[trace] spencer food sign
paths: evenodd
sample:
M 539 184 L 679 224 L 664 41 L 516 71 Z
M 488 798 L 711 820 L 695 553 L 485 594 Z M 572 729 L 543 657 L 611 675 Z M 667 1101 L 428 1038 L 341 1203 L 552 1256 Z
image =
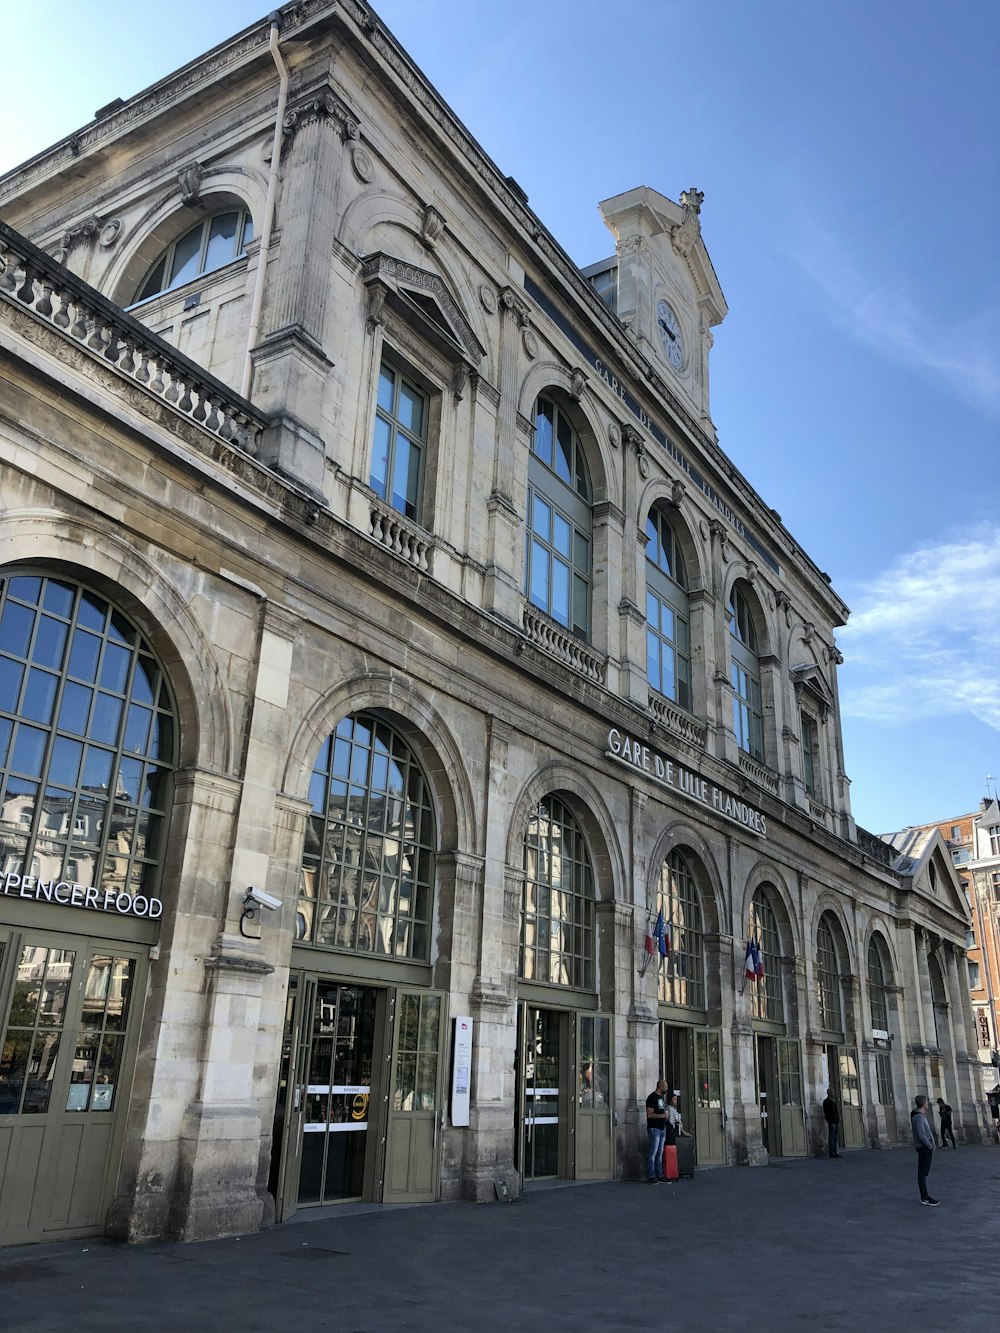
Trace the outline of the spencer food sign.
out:
M 7 872 L 0 875 L 0 895 L 27 900 L 146 919 L 159 919 L 163 912 L 163 904 L 160 899 L 139 894 L 133 895 L 113 889 L 101 889 L 75 882 Z

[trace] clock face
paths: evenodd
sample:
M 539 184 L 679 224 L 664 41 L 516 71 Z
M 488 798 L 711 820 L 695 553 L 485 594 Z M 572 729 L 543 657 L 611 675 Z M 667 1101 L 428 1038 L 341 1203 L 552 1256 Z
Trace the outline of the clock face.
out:
M 681 331 L 678 319 L 670 305 L 661 299 L 657 306 L 657 323 L 660 337 L 666 357 L 674 369 L 680 369 L 684 361 L 684 352 Z

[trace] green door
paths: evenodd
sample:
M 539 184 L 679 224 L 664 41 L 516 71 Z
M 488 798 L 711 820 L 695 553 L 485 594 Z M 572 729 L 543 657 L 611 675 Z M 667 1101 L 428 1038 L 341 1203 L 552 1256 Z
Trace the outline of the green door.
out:
M 807 1146 L 800 1052 L 799 1044 L 796 1040 L 777 1039 L 778 1054 L 781 1139 L 781 1155 L 786 1156 L 807 1156 Z
M 430 1202 L 436 1198 L 438 1174 L 438 1149 L 443 1101 L 442 1085 L 442 1057 L 446 1018 L 446 1001 L 442 993 L 400 990 L 396 993 L 392 1066 L 389 1091 L 385 1168 L 382 1196 L 384 1202 Z
M 0 1244 L 102 1233 L 115 1188 L 134 1065 L 144 980 L 143 958 L 127 946 L 33 934 L 12 939 L 3 957 L 4 1028 L 0 1064 Z
M 849 1148 L 859 1148 L 864 1146 L 864 1136 L 860 1078 L 858 1072 L 856 1050 L 852 1048 L 841 1048 L 839 1054 L 839 1086 L 841 1102 L 841 1121 L 840 1132 L 842 1146 Z
M 293 973 L 289 977 L 282 1054 L 276 1102 L 272 1150 L 276 1167 L 272 1180 L 278 1222 L 287 1220 L 297 1211 L 305 1108 L 305 1093 L 311 1038 L 311 1018 L 315 1008 L 316 979 Z
M 723 1096 L 721 1048 L 721 1032 L 716 1030 L 697 1030 L 695 1035 L 695 1123 L 693 1127 L 696 1137 L 697 1161 L 702 1164 L 724 1164 L 728 1161 Z
M 577 1060 L 578 1082 L 576 1116 L 576 1178 L 608 1179 L 614 1175 L 614 1148 L 612 1095 L 613 1083 L 611 1025 L 610 1017 L 581 1013 L 577 1018 Z

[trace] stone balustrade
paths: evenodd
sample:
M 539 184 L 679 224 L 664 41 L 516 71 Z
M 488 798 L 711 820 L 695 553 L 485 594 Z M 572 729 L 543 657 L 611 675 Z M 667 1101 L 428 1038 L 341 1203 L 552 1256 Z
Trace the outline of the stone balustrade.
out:
M 739 763 L 742 772 L 756 785 L 773 796 L 777 796 L 778 788 L 778 778 L 776 774 L 756 762 L 747 755 L 741 752 L 739 756 Z
M 889 844 L 858 825 L 856 829 L 858 849 L 870 859 L 890 869 L 897 853 Z
M 370 509 L 370 534 L 374 540 L 417 568 L 421 573 L 430 573 L 433 547 L 431 542 L 421 529 L 406 521 L 403 515 L 391 508 L 372 501 Z
M 701 749 L 705 747 L 707 729 L 705 723 L 693 717 L 658 693 L 650 692 L 648 705 L 658 727 L 678 738 Z
M 4 223 L 0 222 L 0 298 L 27 310 L 131 382 L 169 405 L 173 410 L 249 456 L 255 456 L 268 419 L 245 400 L 67 270 Z
M 584 643 L 530 606 L 525 605 L 523 609 L 523 627 L 529 642 L 550 656 L 596 683 L 603 684 L 605 680 L 605 669 L 604 660 Z

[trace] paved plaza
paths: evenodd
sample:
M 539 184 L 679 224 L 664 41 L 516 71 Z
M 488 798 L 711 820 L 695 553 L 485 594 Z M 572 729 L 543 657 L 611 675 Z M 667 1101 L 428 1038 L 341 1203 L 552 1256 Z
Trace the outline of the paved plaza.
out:
M 943 1202 L 938 1209 L 919 1207 L 912 1150 L 848 1153 L 840 1160 L 785 1161 L 763 1169 L 715 1169 L 669 1187 L 627 1182 L 533 1188 L 514 1205 L 357 1208 L 289 1224 L 243 1238 L 189 1245 L 122 1247 L 100 1240 L 0 1249 L 0 1328 L 21 1333 L 106 1333 L 110 1330 L 254 1332 L 296 1327 L 323 1333 L 484 1333 L 512 1329 L 553 1333 L 662 1327 L 692 1333 L 749 1330 L 965 1330 L 994 1322 L 1000 1305 L 996 1258 L 1000 1231 L 1000 1147 L 961 1148 L 936 1154 L 929 1187 Z

